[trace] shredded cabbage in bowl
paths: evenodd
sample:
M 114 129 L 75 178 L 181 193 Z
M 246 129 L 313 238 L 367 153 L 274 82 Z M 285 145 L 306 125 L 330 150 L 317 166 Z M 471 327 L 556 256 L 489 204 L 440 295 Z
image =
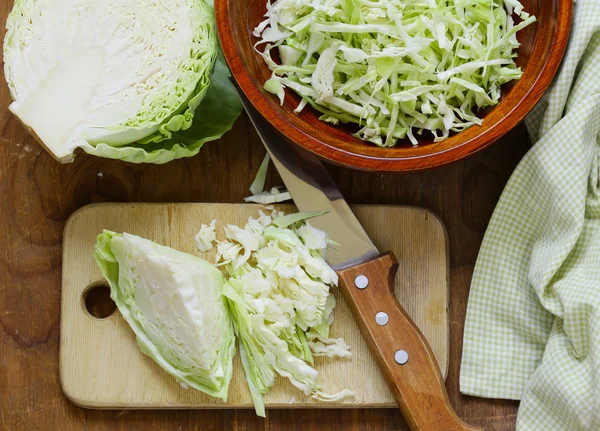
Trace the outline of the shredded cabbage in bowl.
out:
M 380 146 L 391 147 L 407 137 L 414 146 L 418 144 L 415 134 L 420 135 L 425 129 L 432 132 L 435 143 L 447 139 L 451 131 L 458 132 L 483 121 L 477 115 L 477 110 L 498 104 L 501 96 L 501 85 L 522 77 L 522 71 L 514 62 L 519 44 L 516 33 L 537 20 L 525 12 L 519 0 L 277 0 L 272 4 L 269 0 L 264 20 L 254 29 L 254 35 L 260 39 L 255 46 L 264 45 L 259 51 L 273 73 L 263 88 L 277 96 L 283 105 L 286 87 L 296 92 L 302 99 L 295 112 L 299 113 L 308 104 L 322 113 L 321 120 L 331 123 L 357 123 L 361 128 L 354 136 Z M 271 56 L 274 48 L 278 50 L 280 64 Z M 521 22 L 515 24 L 513 12 Z

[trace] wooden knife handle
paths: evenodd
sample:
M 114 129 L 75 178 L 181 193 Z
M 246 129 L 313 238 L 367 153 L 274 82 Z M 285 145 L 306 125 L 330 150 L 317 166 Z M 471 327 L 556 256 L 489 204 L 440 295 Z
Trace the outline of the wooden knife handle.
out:
M 398 265 L 396 258 L 391 252 L 366 262 L 339 272 L 342 291 L 365 338 L 384 375 L 405 419 L 412 430 L 432 431 L 481 430 L 463 422 L 454 411 L 449 401 L 442 375 L 434 355 L 427 341 L 419 329 L 398 302 L 394 293 L 394 283 Z

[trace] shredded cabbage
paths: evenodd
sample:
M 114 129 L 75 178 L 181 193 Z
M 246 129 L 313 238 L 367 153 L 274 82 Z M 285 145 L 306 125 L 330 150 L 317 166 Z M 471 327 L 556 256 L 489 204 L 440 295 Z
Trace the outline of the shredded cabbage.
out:
M 270 191 L 264 191 L 255 195 L 244 198 L 244 201 L 248 203 L 257 203 L 265 205 L 269 204 L 278 203 L 286 201 L 292 200 L 292 196 L 286 189 L 277 187 L 273 187 Z
M 268 191 L 264 189 L 267 174 L 270 161 L 270 155 L 267 153 L 261 164 L 254 180 L 249 190 L 254 195 L 244 198 L 245 202 L 257 203 L 265 205 L 276 203 L 280 203 L 285 201 L 292 200 L 291 194 L 283 187 L 273 187 Z
M 254 195 L 258 194 L 264 191 L 265 184 L 269 166 L 270 162 L 270 156 L 268 152 L 262 161 L 258 171 L 256 175 L 255 179 L 250 187 L 250 192 Z
M 501 96 L 501 85 L 522 77 L 522 71 L 515 63 L 518 31 L 535 22 L 535 18 L 526 13 L 518 0 L 277 0 L 267 4 L 266 18 L 254 29 L 254 35 L 261 39 L 255 45 L 273 73 L 265 85 L 266 90 L 276 95 L 283 104 L 286 88 L 293 90 L 303 98 L 295 112 L 299 112 L 308 104 L 322 113 L 321 120 L 335 124 L 352 122 L 360 125 L 357 137 L 380 146 L 390 147 L 406 137 L 415 145 L 419 144 L 415 136 L 428 129 L 436 142 L 448 138 L 451 131 L 458 132 L 483 121 L 475 115 L 480 108 L 497 105 Z M 279 65 L 271 55 L 276 47 L 281 61 Z M 521 21 L 515 25 L 512 15 L 513 10 Z
M 216 238 L 215 228 L 216 226 L 216 219 L 211 221 L 210 225 L 202 224 L 200 229 L 196 235 L 195 240 L 196 248 L 200 251 L 204 253 L 211 251 L 213 249 Z
M 347 390 L 334 395 L 327 395 L 322 392 L 313 360 L 314 356 L 345 357 L 351 356 L 348 345 L 341 339 L 329 338 L 329 328 L 333 320 L 335 301 L 329 289 L 338 283 L 337 273 L 324 261 L 323 254 L 328 243 L 326 234 L 310 225 L 306 220 L 319 214 L 301 213 L 288 216 L 276 211 L 272 216 L 260 211 L 258 219 L 250 218 L 244 229 L 230 225 L 225 229 L 227 240 L 218 244 L 217 264 L 225 265 L 229 278 L 223 290 L 233 316 L 235 330 L 240 342 L 240 354 L 257 414 L 261 416 L 265 415 L 263 396 L 273 385 L 277 374 L 289 379 L 292 384 L 306 394 L 321 400 L 334 401 L 353 394 Z

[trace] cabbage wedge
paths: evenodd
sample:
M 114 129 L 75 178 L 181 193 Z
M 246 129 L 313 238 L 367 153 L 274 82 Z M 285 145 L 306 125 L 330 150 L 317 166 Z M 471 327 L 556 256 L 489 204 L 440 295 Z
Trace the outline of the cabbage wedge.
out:
M 135 333 L 140 349 L 168 373 L 174 377 L 185 387 L 189 386 L 226 401 L 230 381 L 232 377 L 232 360 L 235 353 L 235 340 L 232 323 L 227 305 L 222 297 L 222 289 L 225 283 L 221 272 L 211 264 L 202 259 L 127 233 L 119 234 L 106 230 L 97 237 L 94 256 L 111 289 L 111 295 L 123 317 Z

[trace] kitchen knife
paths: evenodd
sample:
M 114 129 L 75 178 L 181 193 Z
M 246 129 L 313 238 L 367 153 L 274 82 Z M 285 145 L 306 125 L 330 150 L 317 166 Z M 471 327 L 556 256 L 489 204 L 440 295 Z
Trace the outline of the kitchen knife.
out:
M 311 224 L 323 230 L 340 246 L 327 250 L 327 261 L 340 275 L 340 288 L 366 340 L 384 375 L 404 417 L 412 430 L 436 431 L 477 430 L 463 422 L 456 414 L 450 404 L 441 372 L 428 342 L 415 324 L 398 302 L 394 293 L 394 283 L 398 265 L 396 258 L 392 253 L 380 254 L 354 215 L 327 171 L 316 157 L 297 146 L 286 143 L 260 115 L 236 85 L 243 105 L 293 199 L 300 211 L 328 211 L 327 213 L 311 220 Z

